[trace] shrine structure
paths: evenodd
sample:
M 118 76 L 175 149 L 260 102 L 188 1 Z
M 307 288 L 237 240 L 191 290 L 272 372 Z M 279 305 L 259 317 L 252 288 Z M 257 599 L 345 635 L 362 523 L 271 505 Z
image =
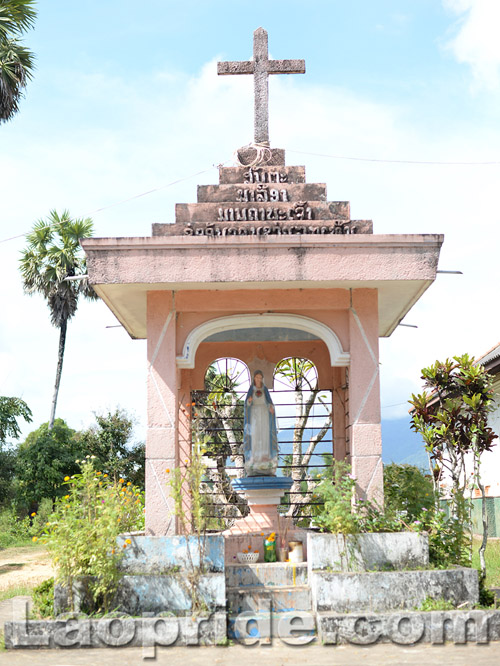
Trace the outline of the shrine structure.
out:
M 148 424 L 146 450 L 146 535 L 176 534 L 177 527 L 168 486 L 168 470 L 190 463 L 192 392 L 204 388 L 205 372 L 215 359 L 229 356 L 243 361 L 251 371 L 262 369 L 268 386 L 272 386 L 274 368 L 283 357 L 298 356 L 311 360 L 317 367 L 320 388 L 332 390 L 332 434 L 334 458 L 350 460 L 359 496 L 383 500 L 383 483 L 378 338 L 389 336 L 435 279 L 443 235 L 376 235 L 371 220 L 351 220 L 349 202 L 327 200 L 325 183 L 306 183 L 305 166 L 286 166 L 284 150 L 269 147 L 267 97 L 268 74 L 304 72 L 304 61 L 274 61 L 267 58 L 267 33 L 260 28 L 254 35 L 254 59 L 243 63 L 219 63 L 219 74 L 253 74 L 255 83 L 255 142 L 238 152 L 238 165 L 219 169 L 219 185 L 198 185 L 198 202 L 177 204 L 175 223 L 153 224 L 151 237 L 92 238 L 81 241 L 87 256 L 89 282 L 133 339 L 147 338 L 148 388 Z

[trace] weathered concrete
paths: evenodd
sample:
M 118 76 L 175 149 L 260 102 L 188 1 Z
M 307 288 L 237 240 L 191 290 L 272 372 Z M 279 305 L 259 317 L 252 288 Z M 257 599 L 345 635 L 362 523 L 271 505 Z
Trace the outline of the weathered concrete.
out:
M 269 236 L 322 235 L 346 235 L 373 234 L 373 222 L 369 220 L 297 220 L 295 223 L 275 221 L 207 222 L 196 222 L 169 224 L 157 223 L 153 224 L 153 236 L 204 236 L 214 238 L 250 236 L 264 237 Z M 233 208 L 233 214 L 237 215 L 239 209 Z
M 266 203 L 270 200 L 262 198 L 269 195 L 268 190 L 276 190 L 276 194 L 271 196 L 278 196 L 276 203 L 283 200 L 294 201 L 316 201 L 327 202 L 326 183 L 306 183 L 302 184 L 282 183 L 240 183 L 236 184 L 210 185 L 198 185 L 197 192 L 198 203 L 215 202 L 237 202 L 241 204 L 250 201 L 258 203 Z M 283 199 L 283 191 L 287 198 Z
M 244 612 L 279 612 L 302 611 L 312 611 L 311 589 L 306 585 L 285 587 L 285 586 L 262 585 L 254 587 L 234 588 L 226 588 L 226 593 L 229 612 L 234 615 Z
M 277 161 L 275 165 L 269 164 L 265 166 L 260 166 L 249 170 L 249 167 L 221 167 L 219 170 L 219 182 L 221 185 L 232 184 L 241 184 L 257 182 L 269 184 L 284 184 L 305 183 L 305 166 L 280 166 L 276 169 Z M 284 165 L 284 157 L 282 163 Z
M 309 645 L 316 640 L 316 622 L 314 613 L 306 611 L 279 612 L 253 611 L 246 611 L 236 615 L 228 615 L 228 637 L 249 645 L 254 643 L 256 638 L 272 640 L 272 638 L 285 639 L 288 645 Z
M 201 551 L 196 536 L 189 536 L 187 542 L 185 536 L 132 536 L 122 535 L 117 538 L 117 546 L 122 549 L 126 539 L 130 539 L 132 543 L 125 548 L 123 557 L 120 563 L 120 569 L 129 574 L 162 574 L 171 572 L 172 567 L 181 566 L 185 568 L 192 565 L 198 567 L 200 563 L 200 555 L 204 565 L 210 573 L 224 572 L 225 548 L 225 539 L 220 535 L 209 534 L 204 539 Z
M 309 582 L 312 590 L 314 608 L 318 611 L 334 611 L 338 613 L 350 613 L 366 611 L 384 611 L 400 609 L 413 609 L 419 606 L 428 598 L 450 600 L 456 607 L 462 604 L 475 605 L 479 598 L 477 569 L 457 568 L 450 570 L 427 570 L 362 573 L 344 573 L 312 572 Z
M 135 618 L 125 616 L 121 617 L 97 619 L 67 619 L 31 621 L 14 621 L 5 623 L 5 645 L 7 649 L 77 648 L 124 647 L 142 646 L 146 648 L 158 645 L 168 646 L 173 645 L 217 645 L 226 641 L 227 616 L 225 612 L 219 612 L 209 616 L 197 617 L 149 617 Z
M 232 564 L 226 564 L 226 587 L 253 587 L 269 585 L 290 587 L 297 585 L 307 585 L 307 563 L 298 564 L 277 562 L 275 563 L 267 563 L 266 562 L 248 565 Z
M 191 610 L 190 588 L 183 568 L 180 572 L 167 575 L 124 575 L 120 580 L 117 591 L 109 607 L 128 614 L 133 615 L 140 615 L 145 612 L 156 614 L 164 612 L 170 612 L 175 614 L 184 613 Z M 201 575 L 196 592 L 210 611 L 226 609 L 226 595 L 225 578 L 223 573 Z M 89 607 L 87 587 L 83 581 L 74 581 L 73 586 L 74 608 L 78 611 Z M 68 611 L 70 606 L 67 588 L 61 585 L 56 585 L 54 591 L 54 612 L 58 614 Z
M 366 614 L 352 614 L 318 613 L 316 617 L 319 640 L 325 645 L 343 643 L 368 646 L 378 642 L 391 642 L 401 645 L 410 645 L 421 642 L 439 645 L 451 640 L 454 644 L 477 643 L 482 644 L 500 640 L 500 611 L 473 610 L 469 611 L 458 611 L 411 612 Z
M 428 536 L 412 532 L 378 533 L 364 533 L 353 535 L 332 534 L 308 532 L 307 539 L 309 556 L 308 561 L 309 572 L 315 570 L 346 571 L 360 572 L 370 570 L 409 569 L 426 567 L 429 563 L 428 546 Z
M 350 202 L 321 202 L 312 201 L 305 204 L 310 208 L 311 217 L 299 217 L 296 211 L 297 202 L 278 202 L 274 203 L 268 202 L 231 204 L 233 205 L 214 203 L 176 203 L 175 211 L 176 223 L 211 221 L 228 221 L 228 216 L 226 212 L 232 209 L 234 213 L 232 221 L 237 221 L 235 209 L 241 209 L 255 210 L 254 214 L 248 213 L 247 219 L 256 221 L 285 220 L 350 220 Z M 280 210 L 280 214 L 274 213 L 274 209 Z

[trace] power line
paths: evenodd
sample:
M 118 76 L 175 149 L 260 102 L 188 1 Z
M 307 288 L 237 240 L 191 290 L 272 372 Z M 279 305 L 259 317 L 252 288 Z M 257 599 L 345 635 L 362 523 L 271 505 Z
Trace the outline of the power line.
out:
M 477 166 L 492 165 L 500 165 L 500 161 L 480 161 L 476 162 L 460 161 L 430 161 L 386 159 L 344 156 L 327 154 L 310 152 L 288 149 L 287 152 L 291 153 L 314 156 L 322 157 L 341 160 L 346 160 L 368 162 L 385 163 L 406 164 L 429 165 Z
M 199 171 L 190 175 L 168 183 L 164 185 L 141 193 L 96 209 L 82 216 L 83 217 L 89 217 L 95 214 L 113 207 L 142 197 L 165 189 L 177 184 L 208 172 L 215 168 L 222 166 L 227 162 L 217 165 L 212 165 L 210 168 Z M 0 240 L 0 243 L 4 243 L 12 240 L 26 236 L 30 231 Z

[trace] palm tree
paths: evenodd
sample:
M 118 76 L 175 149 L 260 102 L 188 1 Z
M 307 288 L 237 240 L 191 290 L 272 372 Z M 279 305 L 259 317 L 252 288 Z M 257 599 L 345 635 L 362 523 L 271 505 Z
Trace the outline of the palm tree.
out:
M 0 0 L 0 122 L 8 121 L 16 114 L 19 108 L 19 103 L 28 80 L 32 78 L 32 71 L 34 67 L 34 56 L 27 48 L 20 43 L 18 38 L 27 30 L 33 26 L 36 15 L 34 7 L 34 0 Z
M 20 262 L 24 291 L 29 294 L 39 293 L 46 299 L 50 312 L 51 323 L 60 329 L 57 369 L 49 425 L 49 431 L 53 427 L 62 369 L 68 320 L 72 318 L 76 312 L 80 295 L 93 301 L 98 298 L 86 279 L 86 261 L 79 243 L 80 239 L 90 237 L 93 232 L 93 223 L 91 219 L 72 219 L 68 211 L 64 211 L 60 217 L 54 209 L 49 215 L 46 221 L 42 220 L 37 221 L 27 238 L 28 244 L 22 255 Z

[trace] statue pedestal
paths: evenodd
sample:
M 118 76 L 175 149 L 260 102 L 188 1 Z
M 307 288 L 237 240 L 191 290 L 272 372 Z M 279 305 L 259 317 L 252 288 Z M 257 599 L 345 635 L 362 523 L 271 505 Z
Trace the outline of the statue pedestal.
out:
M 225 531 L 225 534 L 232 535 L 259 534 L 263 532 L 267 534 L 278 531 L 278 515 L 277 508 L 285 492 L 291 488 L 293 481 L 288 477 L 264 476 L 239 478 L 232 481 L 233 488 L 247 499 L 250 509 L 250 513 L 247 517 L 239 519 L 232 527 Z

